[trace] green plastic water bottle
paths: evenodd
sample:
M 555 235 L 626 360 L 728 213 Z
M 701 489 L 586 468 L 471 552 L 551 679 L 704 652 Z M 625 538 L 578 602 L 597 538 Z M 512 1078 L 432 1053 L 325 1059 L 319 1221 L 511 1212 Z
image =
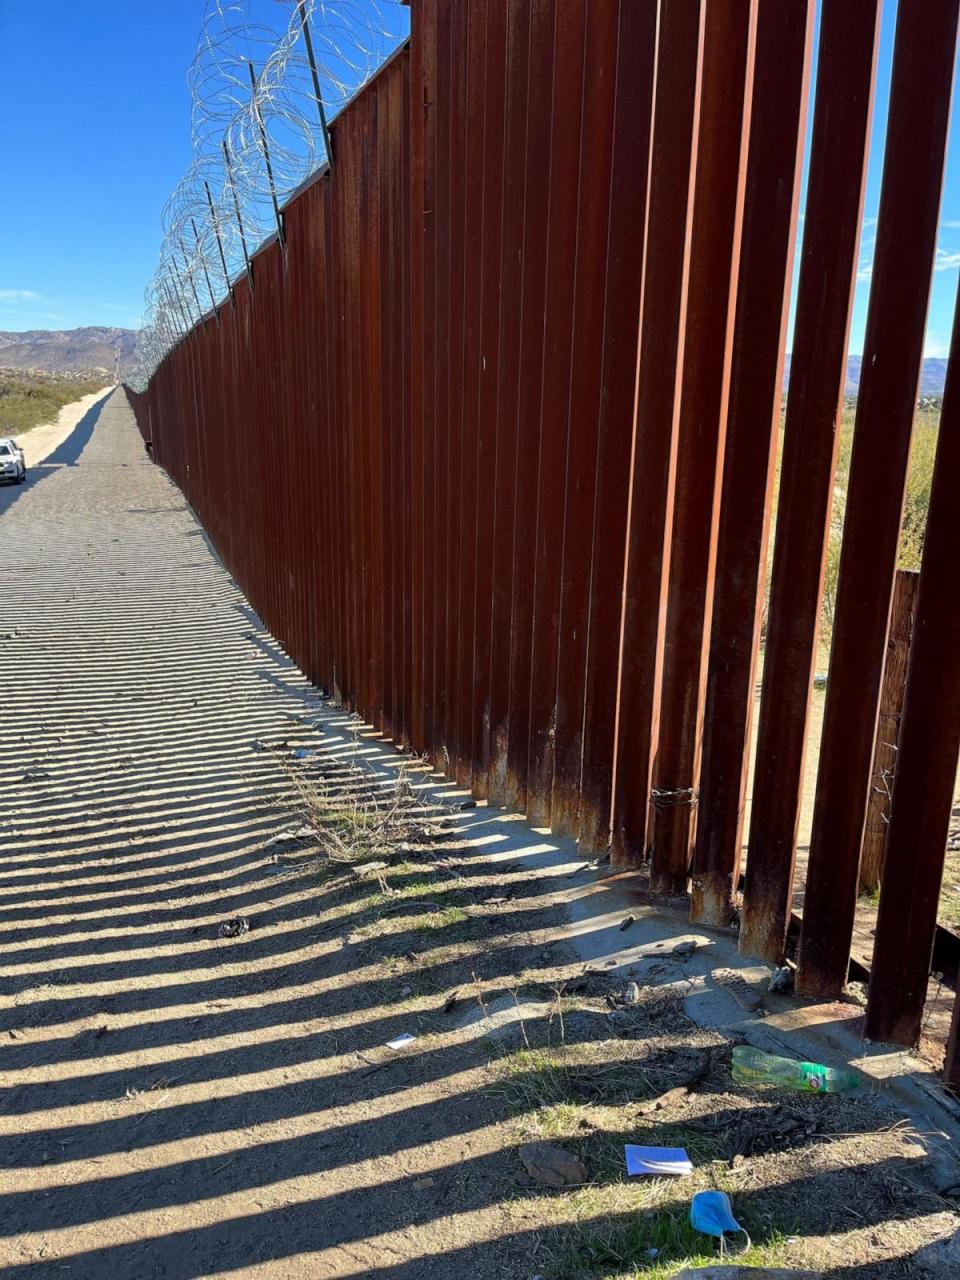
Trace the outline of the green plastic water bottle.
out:
M 738 1046 L 733 1049 L 733 1077 L 736 1082 L 751 1085 L 771 1084 L 804 1092 L 847 1094 L 855 1092 L 860 1087 L 860 1077 L 855 1073 L 847 1070 L 831 1068 L 816 1063 L 797 1061 L 765 1053 L 750 1046 Z

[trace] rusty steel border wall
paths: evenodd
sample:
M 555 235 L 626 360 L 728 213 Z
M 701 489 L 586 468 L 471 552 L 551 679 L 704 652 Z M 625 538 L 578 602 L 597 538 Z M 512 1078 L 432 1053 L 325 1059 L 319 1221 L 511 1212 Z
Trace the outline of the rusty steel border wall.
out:
M 650 861 L 654 890 L 690 892 L 693 920 L 725 926 L 740 912 L 742 950 L 780 963 L 790 928 L 799 813 L 877 64 L 879 0 L 824 5 L 815 86 L 811 86 L 814 0 L 413 0 L 411 39 L 332 124 L 333 162 L 285 206 L 284 241 L 265 244 L 229 298 L 183 339 L 132 403 L 155 458 L 181 488 L 250 601 L 304 672 L 341 703 L 475 792 L 612 855 L 615 867 Z M 935 0 L 898 10 L 883 176 L 797 974 L 802 993 L 833 999 L 846 982 L 899 529 L 940 203 L 960 0 Z M 885 870 L 899 901 L 880 916 L 867 1025 L 904 1044 L 919 1036 L 960 737 L 960 609 L 949 567 L 960 550 L 949 506 L 958 436 L 955 358 L 948 383 L 903 717 Z M 743 823 L 797 226 L 802 232 L 749 832 Z M 800 172 L 807 130 L 812 150 L 801 225 Z M 946 1075 L 960 1083 L 956 1033 Z

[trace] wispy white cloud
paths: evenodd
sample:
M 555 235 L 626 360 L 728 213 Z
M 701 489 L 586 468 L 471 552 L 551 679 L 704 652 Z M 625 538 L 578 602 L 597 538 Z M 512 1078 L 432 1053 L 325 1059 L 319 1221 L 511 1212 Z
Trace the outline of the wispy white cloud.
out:
M 937 246 L 934 270 L 938 272 L 943 271 L 950 271 L 960 269 L 960 251 L 948 251 L 941 246 Z
M 0 289 L 0 300 L 11 302 L 35 302 L 42 300 L 42 295 L 32 290 L 16 289 L 6 289 Z

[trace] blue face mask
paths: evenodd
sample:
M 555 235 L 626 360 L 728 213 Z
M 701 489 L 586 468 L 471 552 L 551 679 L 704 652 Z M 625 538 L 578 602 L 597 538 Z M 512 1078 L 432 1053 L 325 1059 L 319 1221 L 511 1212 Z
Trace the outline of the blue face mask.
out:
M 721 1256 L 725 1253 L 726 1236 L 742 1233 L 745 1238 L 745 1243 L 739 1252 L 743 1252 L 750 1247 L 750 1237 L 733 1216 L 729 1197 L 722 1191 L 711 1190 L 697 1193 L 692 1199 L 690 1211 L 690 1221 L 694 1228 L 703 1233 L 719 1238 Z

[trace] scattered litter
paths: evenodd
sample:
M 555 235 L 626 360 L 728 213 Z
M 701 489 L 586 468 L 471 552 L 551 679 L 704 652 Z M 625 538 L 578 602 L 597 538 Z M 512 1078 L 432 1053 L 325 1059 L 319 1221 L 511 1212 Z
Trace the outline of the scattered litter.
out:
M 831 1068 L 816 1063 L 793 1060 L 765 1053 L 750 1046 L 740 1045 L 732 1049 L 732 1074 L 735 1082 L 752 1085 L 771 1084 L 807 1092 L 848 1094 L 856 1091 L 860 1085 L 860 1076 L 848 1070 Z
M 751 1242 L 748 1233 L 742 1228 L 733 1215 L 731 1201 L 725 1192 L 717 1190 L 705 1190 L 694 1195 L 690 1209 L 690 1222 L 696 1231 L 719 1238 L 721 1258 L 727 1253 L 725 1236 L 743 1234 L 746 1242 L 736 1253 L 743 1252 L 750 1248 Z
M 475 809 L 477 808 L 477 801 L 471 798 L 464 801 L 460 804 L 459 808 L 463 811 Z
M 504 904 L 509 900 L 505 897 L 491 897 L 482 900 L 482 905 L 500 905 Z
M 314 757 L 317 753 L 316 748 L 298 747 L 293 750 L 292 757 L 298 760 L 305 760 Z
M 50 774 L 47 770 L 38 767 L 27 770 L 22 777 L 22 781 L 26 783 L 47 780 L 50 778 Z
M 413 995 L 414 991 L 413 987 L 409 985 L 405 985 L 400 992 L 400 998 L 407 998 Z
M 818 689 L 826 688 L 828 681 L 828 676 L 827 672 L 816 672 L 814 676 L 814 687 Z
M 435 1185 L 435 1179 L 431 1177 L 425 1177 L 414 1181 L 413 1186 L 415 1190 L 423 1190 L 431 1188 Z
M 18 633 L 15 629 L 14 631 L 6 631 L 0 632 L 0 640 L 8 641 L 16 638 Z
M 543 1142 L 530 1142 L 522 1145 L 519 1150 L 520 1158 L 530 1178 L 537 1184 L 550 1187 L 558 1187 L 583 1184 L 587 1179 L 586 1170 L 579 1159 L 562 1147 Z
M 409 1046 L 417 1037 L 411 1033 L 402 1033 L 386 1043 L 386 1047 L 398 1051 Z
M 657 1248 L 649 1248 L 646 1252 L 646 1256 L 651 1259 L 655 1259 L 658 1257 L 660 1250 Z
M 788 965 L 776 969 L 771 977 L 768 988 L 771 993 L 786 993 L 793 990 L 794 982 L 794 974 L 792 969 Z
M 685 1149 L 625 1144 L 625 1154 L 628 1175 L 643 1176 L 684 1176 L 692 1174 L 693 1166 Z
M 267 842 L 266 848 L 270 849 L 279 846 L 284 846 L 311 838 L 314 834 L 313 828 L 306 823 L 297 828 L 291 828 L 277 834 Z
M 250 927 L 248 919 L 244 917 L 237 917 L 220 924 L 217 935 L 221 938 L 237 938 L 249 932 Z
M 635 923 L 635 917 L 633 914 L 626 916 L 619 926 L 619 931 L 624 931 Z
M 447 996 L 442 1007 L 443 1013 L 450 1013 L 456 1006 L 460 999 L 459 990 L 455 990 Z
M 640 989 L 637 982 L 631 981 L 625 986 L 623 997 L 623 1003 L 630 1005 L 637 1004 L 640 1000 Z

